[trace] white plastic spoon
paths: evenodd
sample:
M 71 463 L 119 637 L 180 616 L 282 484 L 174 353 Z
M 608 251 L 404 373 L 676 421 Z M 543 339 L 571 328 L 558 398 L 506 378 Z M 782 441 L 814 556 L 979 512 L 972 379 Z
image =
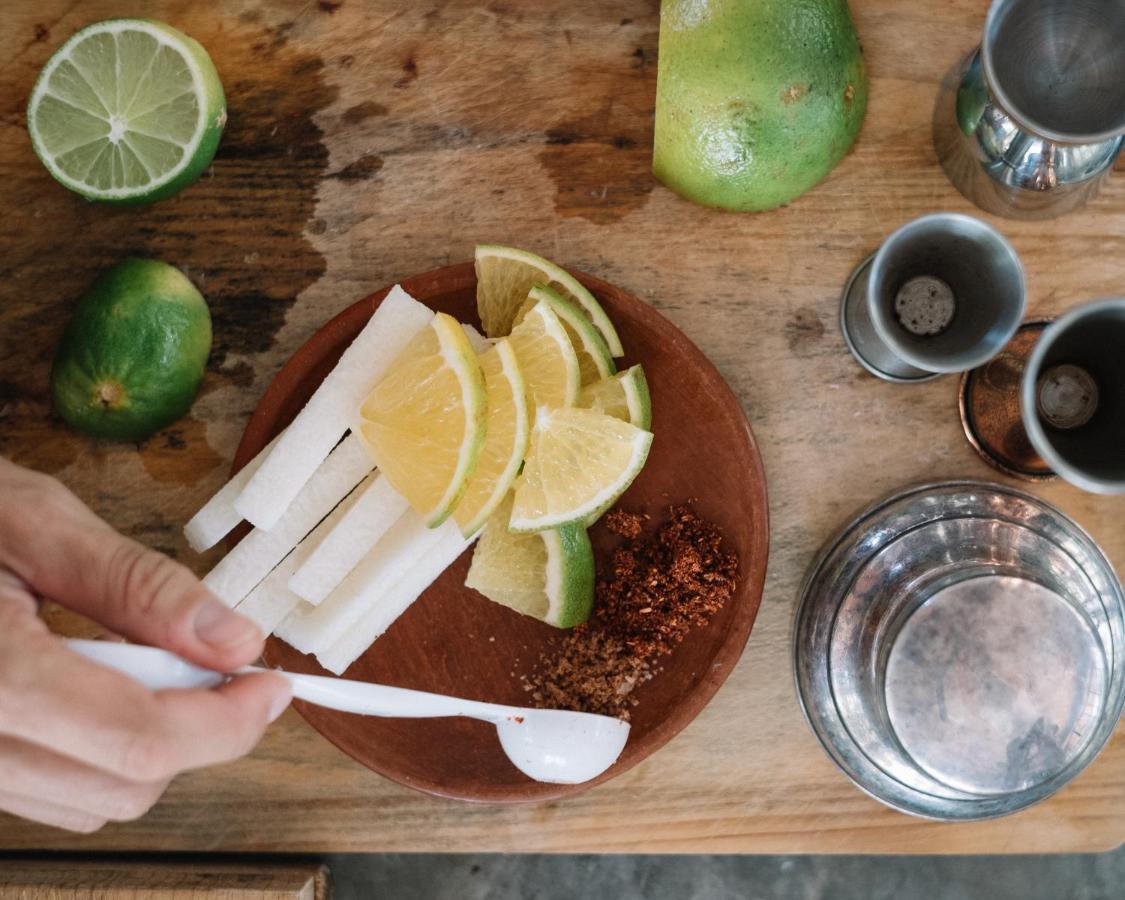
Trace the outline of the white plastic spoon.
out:
M 581 783 L 599 776 L 617 760 L 625 745 L 630 729 L 629 723 L 606 716 L 577 712 L 510 707 L 383 685 L 246 666 L 239 673 L 269 671 L 285 676 L 292 684 L 294 697 L 317 705 L 351 713 L 388 717 L 420 718 L 462 716 L 494 723 L 504 752 L 519 770 L 536 781 L 569 784 Z M 68 639 L 68 647 L 92 661 L 125 674 L 152 690 L 208 688 L 221 684 L 228 675 L 195 666 L 173 654 L 156 648 L 112 642 Z

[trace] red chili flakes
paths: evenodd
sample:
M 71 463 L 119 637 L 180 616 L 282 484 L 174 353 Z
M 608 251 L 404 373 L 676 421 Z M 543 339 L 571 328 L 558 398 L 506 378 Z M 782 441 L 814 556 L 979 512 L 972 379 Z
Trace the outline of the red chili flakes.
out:
M 523 682 L 537 704 L 550 707 L 595 712 L 628 719 L 634 688 L 654 677 L 656 660 L 672 652 L 693 628 L 705 626 L 733 594 L 737 582 L 738 556 L 723 552 L 721 529 L 695 515 L 688 506 L 670 507 L 667 519 L 653 535 L 643 535 L 647 516 L 615 510 L 605 519 L 610 530 L 626 539 L 611 557 L 611 577 L 597 583 L 595 612 L 590 620 L 562 636 Z
M 612 533 L 632 539 L 639 537 L 643 530 L 644 524 L 648 517 L 635 513 L 631 513 L 615 509 L 607 514 L 605 520 L 607 527 Z

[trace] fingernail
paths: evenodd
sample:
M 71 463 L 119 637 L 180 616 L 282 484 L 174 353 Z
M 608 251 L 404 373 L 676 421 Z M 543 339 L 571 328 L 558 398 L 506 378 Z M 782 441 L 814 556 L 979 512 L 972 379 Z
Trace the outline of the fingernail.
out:
M 262 638 L 260 631 L 252 621 L 235 613 L 217 601 L 209 601 L 200 606 L 195 618 L 195 633 L 200 640 L 216 648 L 228 648 L 242 645 Z
M 292 699 L 292 692 L 288 685 L 284 691 L 277 694 L 273 700 L 269 713 L 269 723 L 274 722 L 284 711 L 289 706 Z

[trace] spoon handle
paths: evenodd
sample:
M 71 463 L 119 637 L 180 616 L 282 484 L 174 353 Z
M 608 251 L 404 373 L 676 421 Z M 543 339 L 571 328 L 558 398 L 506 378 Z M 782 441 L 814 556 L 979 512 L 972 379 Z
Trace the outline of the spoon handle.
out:
M 280 672 L 290 680 L 296 698 L 321 706 L 351 713 L 389 717 L 414 718 L 464 716 L 494 722 L 521 715 L 520 709 L 397 687 L 315 675 Z
M 378 716 L 411 718 L 465 716 L 495 722 L 519 715 L 524 711 L 519 709 L 407 689 L 329 677 L 292 673 L 246 666 L 240 673 L 268 671 L 285 676 L 292 684 L 294 697 L 314 704 L 346 712 Z M 125 674 L 152 690 L 210 688 L 220 684 L 229 676 L 196 666 L 162 649 L 121 643 L 72 639 L 66 642 L 71 649 L 97 663 Z

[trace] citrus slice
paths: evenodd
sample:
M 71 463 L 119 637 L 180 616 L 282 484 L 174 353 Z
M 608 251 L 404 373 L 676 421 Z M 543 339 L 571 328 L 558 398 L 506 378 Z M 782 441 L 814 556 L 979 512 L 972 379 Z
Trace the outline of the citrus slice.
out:
M 438 313 L 427 328 L 414 338 L 361 406 L 359 430 L 377 467 L 432 528 L 449 517 L 465 489 L 479 458 L 485 440 L 487 407 L 485 381 L 479 362 L 461 326 L 450 315 Z
M 628 422 L 641 429 L 651 430 L 651 402 L 649 389 L 642 367 L 636 365 L 621 373 L 586 386 L 582 389 L 576 406 L 595 410 Z
M 539 407 L 555 408 L 575 405 L 581 386 L 579 361 L 563 323 L 547 303 L 539 302 L 530 308 L 508 338 L 523 374 L 530 415 Z
M 516 328 L 528 310 L 537 302 L 542 301 L 547 303 L 562 322 L 578 357 L 581 384 L 585 385 L 612 376 L 617 370 L 605 341 L 579 307 L 562 297 L 557 291 L 542 284 L 536 284 L 530 289 L 528 297 L 516 318 Z
M 611 505 L 629 486 L 644 466 L 653 438 L 652 433 L 592 409 L 539 409 L 533 429 L 530 448 L 522 473 L 515 483 L 515 495 L 510 528 L 518 532 L 532 532 L 590 521 Z
M 486 436 L 480 458 L 462 499 L 455 510 L 454 518 L 466 538 L 476 533 L 485 523 L 505 497 L 517 475 L 527 449 L 530 427 L 524 380 L 509 339 L 501 339 L 479 358 L 485 380 L 488 407 Z
M 624 352 L 619 338 L 609 318 L 593 295 L 578 280 L 554 263 L 527 251 L 496 245 L 478 245 L 475 249 L 475 263 L 477 278 L 477 306 L 486 334 L 494 337 L 508 334 L 518 313 L 532 286 L 537 283 L 546 284 L 577 304 L 585 313 L 602 336 L 613 357 L 622 356 Z
M 169 197 L 195 180 L 210 165 L 226 121 L 226 103 L 219 76 L 205 50 L 192 38 L 161 22 L 137 19 L 114 19 L 95 23 L 77 32 L 48 60 L 32 91 L 27 114 L 28 128 L 34 150 L 53 177 L 64 186 L 91 200 L 122 204 L 146 203 Z
M 587 620 L 592 607 L 594 592 L 594 556 L 585 527 L 572 525 L 533 534 L 515 534 L 507 526 L 512 506 L 511 493 L 485 526 L 475 550 L 465 584 L 493 601 L 558 628 L 569 628 Z

